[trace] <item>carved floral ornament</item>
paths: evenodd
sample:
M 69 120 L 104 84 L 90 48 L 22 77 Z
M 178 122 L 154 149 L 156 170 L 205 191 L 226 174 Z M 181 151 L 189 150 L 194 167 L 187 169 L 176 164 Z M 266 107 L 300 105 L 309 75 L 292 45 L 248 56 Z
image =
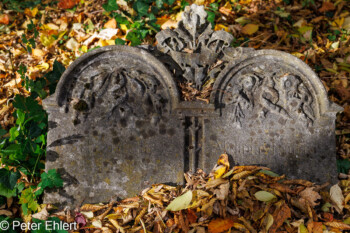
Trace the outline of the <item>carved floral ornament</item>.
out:
M 158 49 L 162 52 L 170 55 L 175 62 L 180 66 L 183 72 L 183 77 L 189 82 L 194 83 L 197 89 L 201 89 L 202 85 L 207 81 L 210 76 L 210 72 L 217 62 L 224 56 L 223 51 L 230 46 L 233 39 L 232 35 L 222 30 L 220 31 L 213 31 L 210 23 L 206 20 L 207 16 L 203 6 L 192 5 L 187 6 L 182 16 L 184 18 L 178 23 L 178 27 L 174 30 L 166 29 L 158 33 L 156 37 L 158 44 Z

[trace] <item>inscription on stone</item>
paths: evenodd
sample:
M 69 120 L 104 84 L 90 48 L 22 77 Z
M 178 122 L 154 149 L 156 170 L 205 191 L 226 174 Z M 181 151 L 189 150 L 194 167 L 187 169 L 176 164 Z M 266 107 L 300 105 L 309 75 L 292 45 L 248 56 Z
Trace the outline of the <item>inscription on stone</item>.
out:
M 278 173 L 283 173 L 292 178 L 305 178 L 319 183 L 336 180 L 335 145 L 335 114 L 342 109 L 328 100 L 326 91 L 318 77 L 307 65 L 297 58 L 286 53 L 273 50 L 258 50 L 230 47 L 233 36 L 223 31 L 213 31 L 203 7 L 194 5 L 187 7 L 176 30 L 165 29 L 156 35 L 158 43 L 156 48 L 146 47 L 108 46 L 94 50 L 77 59 L 64 73 L 57 87 L 55 95 L 45 100 L 44 105 L 49 114 L 49 126 L 46 169 L 57 168 L 65 181 L 63 189 L 46 192 L 45 202 L 72 205 L 86 203 L 107 202 L 111 196 L 125 197 L 133 195 L 153 183 L 182 184 L 184 172 L 201 168 L 209 172 L 221 153 L 228 152 L 232 165 L 246 165 L 257 164 L 267 166 Z M 180 98 L 177 81 L 188 82 L 199 90 L 208 82 L 214 83 L 209 103 L 195 101 L 187 102 Z

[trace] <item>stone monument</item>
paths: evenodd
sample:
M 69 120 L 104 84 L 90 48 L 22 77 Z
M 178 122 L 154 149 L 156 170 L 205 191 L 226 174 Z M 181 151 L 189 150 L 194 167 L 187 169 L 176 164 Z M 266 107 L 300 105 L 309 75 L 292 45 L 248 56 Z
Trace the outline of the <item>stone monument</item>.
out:
M 96 49 L 82 56 L 72 63 L 61 77 L 54 95 L 44 101 L 44 105 L 49 115 L 49 126 L 46 169 L 57 168 L 65 182 L 62 189 L 46 192 L 44 201 L 48 203 L 60 203 L 66 205 L 105 202 L 112 196 L 124 197 L 135 195 L 150 184 L 159 183 L 182 184 L 184 172 L 201 168 L 209 172 L 221 153 L 226 152 L 230 157 L 232 165 L 261 165 L 269 167 L 275 172 L 287 174 L 288 178 L 304 178 L 318 183 L 335 180 L 337 175 L 335 152 L 335 114 L 342 109 L 328 100 L 326 91 L 317 75 L 303 62 L 290 54 L 273 50 L 256 50 L 249 48 L 231 48 L 232 35 L 224 31 L 213 31 L 203 7 L 194 5 L 186 8 L 176 30 L 165 29 L 156 35 L 157 47 L 145 46 L 138 47 L 118 46 L 108 46 Z M 205 82 L 213 81 L 213 90 L 208 104 L 202 101 L 182 101 L 177 84 L 179 81 L 191 83 L 196 88 L 200 90 Z

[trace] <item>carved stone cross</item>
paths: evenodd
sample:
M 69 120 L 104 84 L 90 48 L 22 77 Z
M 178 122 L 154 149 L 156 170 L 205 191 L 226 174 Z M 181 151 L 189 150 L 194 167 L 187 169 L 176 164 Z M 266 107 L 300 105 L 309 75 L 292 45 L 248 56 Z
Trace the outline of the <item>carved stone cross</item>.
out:
M 44 101 L 49 117 L 48 147 L 46 169 L 57 168 L 65 181 L 64 188 L 46 193 L 44 202 L 71 205 L 108 201 L 111 196 L 125 197 L 136 194 L 152 183 L 183 183 L 183 173 L 190 170 L 194 171 L 199 167 L 209 172 L 221 153 L 229 154 L 232 165 L 246 165 L 257 164 L 266 166 L 278 173 L 284 173 L 291 178 L 304 178 L 317 182 L 334 181 L 336 177 L 335 142 L 335 114 L 342 109 L 328 100 L 326 91 L 318 77 L 304 62 L 289 54 L 273 50 L 259 50 L 230 47 L 233 36 L 225 31 L 213 31 L 202 6 L 193 5 L 186 8 L 182 19 L 175 30 L 166 29 L 157 34 L 157 48 L 145 47 L 109 46 L 93 50 L 77 59 L 64 73 L 57 87 L 55 95 Z M 198 90 L 214 82 L 209 104 L 202 101 L 183 101 L 179 95 L 178 81 L 192 83 Z

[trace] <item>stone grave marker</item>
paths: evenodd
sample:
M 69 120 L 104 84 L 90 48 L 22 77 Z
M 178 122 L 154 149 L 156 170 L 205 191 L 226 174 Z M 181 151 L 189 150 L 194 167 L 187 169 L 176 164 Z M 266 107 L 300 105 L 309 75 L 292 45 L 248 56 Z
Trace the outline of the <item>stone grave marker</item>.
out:
M 138 47 L 118 46 L 109 46 L 96 49 L 82 56 L 72 63 L 62 76 L 54 95 L 43 101 L 49 115 L 49 125 L 46 170 L 57 168 L 65 182 L 62 189 L 46 192 L 44 202 L 71 205 L 86 203 L 107 202 L 111 196 L 125 197 L 137 194 L 144 188 L 154 183 L 183 184 L 183 172 L 202 168 L 208 173 L 221 153 L 226 152 L 230 157 L 232 165 L 264 165 L 279 173 L 285 173 L 290 178 L 302 178 L 317 182 L 335 181 L 336 177 L 335 138 L 335 114 L 342 109 L 328 100 L 326 91 L 317 75 L 303 62 L 290 54 L 273 50 L 259 50 L 231 47 L 232 35 L 224 31 L 213 31 L 202 6 L 191 5 L 187 7 L 176 30 L 165 29 L 156 35 L 157 47 L 145 46 Z M 187 81 L 198 89 L 214 84 L 209 103 L 202 101 L 183 101 L 179 93 L 178 81 Z

